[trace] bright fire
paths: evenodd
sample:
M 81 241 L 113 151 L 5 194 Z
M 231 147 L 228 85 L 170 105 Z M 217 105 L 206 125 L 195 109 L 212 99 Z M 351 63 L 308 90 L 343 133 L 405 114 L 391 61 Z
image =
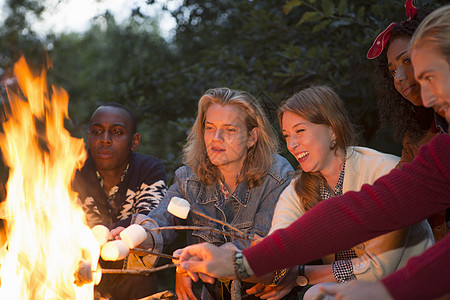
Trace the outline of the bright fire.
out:
M 4 159 L 10 170 L 8 182 L 6 187 L 7 195 L 2 214 L 7 224 L 6 243 L 0 254 L 0 299 L 93 299 L 93 283 L 78 286 L 74 284 L 74 276 L 80 261 L 89 261 L 96 267 L 99 255 L 99 245 L 86 223 L 83 211 L 76 203 L 76 194 L 70 190 L 70 183 L 75 171 L 84 161 L 86 156 L 83 141 L 72 137 L 64 127 L 64 121 L 68 116 L 68 95 L 63 89 L 54 87 L 47 89 L 46 70 L 42 70 L 40 76 L 33 75 L 23 57 L 15 65 L 13 70 L 22 93 L 8 90 L 10 113 L 7 113 L 7 120 L 3 125 L 4 132 L 0 136 L 0 144 Z

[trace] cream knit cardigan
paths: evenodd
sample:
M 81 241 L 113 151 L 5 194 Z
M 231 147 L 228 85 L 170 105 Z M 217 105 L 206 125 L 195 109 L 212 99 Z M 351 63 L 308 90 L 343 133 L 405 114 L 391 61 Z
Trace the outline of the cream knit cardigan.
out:
M 403 267 L 409 258 L 420 254 L 435 243 L 429 223 L 425 219 L 424 221 L 401 230 L 391 232 L 357 245 L 353 248 L 359 258 L 352 259 L 354 274 L 358 280 L 375 281 Z M 363 184 L 371 184 L 378 178 L 386 174 L 395 167 L 399 160 L 396 156 L 379 152 L 370 148 L 360 147 L 350 147 L 346 150 L 348 155 L 343 185 L 343 193 L 350 191 L 359 191 Z M 281 228 L 285 228 L 302 216 L 305 212 L 294 189 L 295 177 L 281 195 L 275 209 L 270 233 Z M 324 264 L 330 264 L 334 259 L 334 253 L 322 258 Z

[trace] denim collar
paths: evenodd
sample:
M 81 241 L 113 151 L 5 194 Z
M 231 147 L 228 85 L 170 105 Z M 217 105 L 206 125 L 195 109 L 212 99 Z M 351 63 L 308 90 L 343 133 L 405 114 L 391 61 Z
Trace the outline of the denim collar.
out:
M 197 175 L 196 176 L 189 167 L 189 175 L 185 178 L 187 185 L 196 185 L 199 191 L 196 197 L 195 203 L 200 204 L 206 204 L 212 202 L 218 202 L 220 195 L 220 188 L 218 182 L 207 186 L 200 181 Z M 264 180 L 275 180 L 275 184 L 276 186 L 286 181 L 286 179 L 281 174 L 286 173 L 283 171 L 286 167 L 286 164 L 282 163 L 281 157 L 277 154 L 274 159 L 274 162 Z M 238 202 L 241 206 L 247 207 L 252 191 L 248 186 L 246 181 L 244 180 L 238 184 L 236 188 L 230 196 L 233 199 Z M 187 186 L 187 190 L 191 190 L 191 188 Z M 264 182 L 260 183 L 264 185 Z
M 201 204 L 207 204 L 211 202 L 215 202 L 219 201 L 219 197 L 221 197 L 220 193 L 220 187 L 218 183 L 211 185 L 206 186 L 198 181 L 200 185 L 200 190 L 196 199 L 196 203 Z M 250 196 L 251 192 L 245 180 L 237 184 L 235 191 L 229 195 L 229 200 L 232 199 L 236 201 L 241 205 L 245 207 L 247 206 Z

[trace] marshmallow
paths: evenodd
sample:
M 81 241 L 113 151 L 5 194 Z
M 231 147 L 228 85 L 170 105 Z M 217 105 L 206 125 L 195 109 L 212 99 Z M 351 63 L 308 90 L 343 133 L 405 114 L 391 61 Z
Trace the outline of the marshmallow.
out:
M 125 242 L 129 249 L 132 249 L 136 247 L 146 240 L 147 236 L 145 229 L 141 226 L 137 224 L 132 224 L 125 229 L 121 232 L 120 233 L 121 240 Z
M 100 265 L 98 263 L 96 270 L 92 270 L 92 273 L 94 285 L 98 285 L 100 282 L 102 277 L 102 273 Z
M 77 271 L 74 274 L 75 280 L 74 278 L 74 283 L 79 287 L 92 282 L 94 278 L 93 279 L 93 274 L 90 261 L 83 260 L 79 262 L 79 263 Z
M 115 261 L 124 259 L 128 254 L 129 253 L 129 249 L 125 242 L 121 240 L 115 240 L 110 242 L 109 242 L 104 245 L 101 250 L 101 257 L 106 261 Z
M 190 205 L 188 201 L 184 199 L 177 197 L 172 197 L 170 202 L 167 208 L 168 211 L 175 216 L 182 219 L 186 219 L 189 213 L 190 209 Z
M 110 232 L 108 228 L 106 226 L 102 225 L 96 225 L 90 230 L 93 232 L 94 236 L 100 245 L 101 246 L 102 246 L 108 241 L 108 237 Z

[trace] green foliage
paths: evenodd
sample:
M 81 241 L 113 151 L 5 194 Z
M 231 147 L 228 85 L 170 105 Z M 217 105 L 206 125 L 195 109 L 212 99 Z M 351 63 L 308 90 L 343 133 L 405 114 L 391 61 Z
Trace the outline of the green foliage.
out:
M 298 19 L 296 26 L 299 38 L 291 42 L 294 47 L 287 48 L 289 52 L 296 47 L 302 48 L 307 46 L 306 56 L 298 54 L 305 52 L 296 50 L 297 55 L 284 55 L 290 59 L 279 64 L 286 65 L 290 64 L 290 60 L 303 61 L 299 66 L 299 74 L 307 68 L 312 77 L 322 82 L 331 84 L 345 101 L 355 122 L 362 125 L 364 141 L 368 144 L 375 145 L 379 149 L 393 152 L 390 137 L 380 139 L 377 135 L 379 130 L 374 96 L 372 75 L 374 67 L 373 63 L 365 58 L 366 53 L 377 34 L 393 21 L 400 21 L 406 18 L 403 5 L 399 5 L 399 1 L 375 1 L 325 0 L 317 0 L 315 1 L 288 1 L 284 7 L 287 12 Z M 436 7 L 445 3 L 437 1 L 417 1 L 416 6 Z
M 144 16 L 137 7 L 128 21 L 119 25 L 108 11 L 94 20 L 90 29 L 82 34 L 69 33 L 48 36 L 43 42 L 54 62 L 54 68 L 50 74 L 53 81 L 69 91 L 71 121 L 66 124 L 75 136 L 84 137 L 89 116 L 99 104 L 111 101 L 123 103 L 136 113 L 143 142 L 139 151 L 157 156 L 165 163 L 170 181 L 174 171 L 181 163 L 180 152 L 196 112 L 198 98 L 209 88 L 223 86 L 247 90 L 257 96 L 263 104 L 275 127 L 277 127 L 276 109 L 281 101 L 293 93 L 311 84 L 324 83 L 333 86 L 345 101 L 354 122 L 361 125 L 364 142 L 384 151 L 395 152 L 399 149 L 393 146 L 390 132 L 380 137 L 372 78 L 373 64 L 364 57 L 375 36 L 392 21 L 405 19 L 404 7 L 398 1 L 338 0 L 267 0 L 263 1 L 205 0 L 184 0 L 179 7 L 171 12 L 177 23 L 174 41 L 168 42 L 161 38 L 155 19 Z M 45 7 L 45 2 L 24 0 L 7 2 L 10 13 L 0 32 L 1 51 L 0 66 L 6 70 L 19 55 L 19 49 L 26 49 L 27 55 L 37 61 L 42 60 L 44 47 L 32 31 L 26 17 L 31 12 L 37 19 Z M 438 1 L 422 0 L 416 5 L 433 7 L 443 4 Z M 148 1 L 148 5 L 154 5 L 156 1 Z
M 167 67 L 176 59 L 165 40 L 160 37 L 157 26 L 153 20 L 139 18 L 130 20 L 127 24 L 118 25 L 111 14 L 107 13 L 103 16 L 98 17 L 89 30 L 83 34 L 66 34 L 50 37 L 49 41 L 54 49 L 50 53 L 54 61 L 54 68 L 51 74 L 53 80 L 68 90 L 70 97 L 70 114 L 72 122 L 68 125 L 72 133 L 78 136 L 84 136 L 90 116 L 98 105 L 108 102 L 119 102 L 130 108 L 136 115 L 139 130 L 142 136 L 142 141 L 139 151 L 156 156 L 162 160 L 170 172 L 179 165 L 178 154 L 180 146 L 184 140 L 185 129 L 172 123 L 182 113 L 184 104 L 182 95 L 173 94 L 168 83 L 177 76 L 174 70 Z
M 44 9 L 41 1 L 35 0 L 26 0 L 16 1 L 10 0 L 3 3 L 4 7 L 1 8 L 3 13 L 7 13 L 6 17 L 0 25 L 0 69 L 10 75 L 13 63 L 23 54 L 29 57 L 30 63 L 34 63 L 42 65 L 44 54 L 44 49 L 37 35 L 32 30 L 28 20 L 31 16 L 38 20 Z

